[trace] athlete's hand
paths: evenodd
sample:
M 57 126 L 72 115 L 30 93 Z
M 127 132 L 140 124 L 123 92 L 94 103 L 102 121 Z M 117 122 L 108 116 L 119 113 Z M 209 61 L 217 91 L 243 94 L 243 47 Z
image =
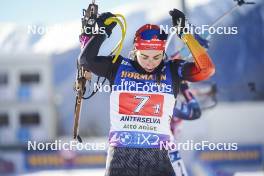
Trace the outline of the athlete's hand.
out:
M 186 81 L 182 81 L 180 85 L 180 89 L 182 93 L 183 92 L 189 89 L 188 83 Z
M 115 17 L 115 15 L 110 12 L 105 12 L 107 13 L 102 13 L 97 19 L 97 21 L 96 21 L 99 27 L 105 27 L 105 31 L 108 37 L 110 37 L 111 34 L 113 29 L 116 25 L 118 23 L 114 22 L 109 25 L 106 25 L 104 24 L 105 20 L 111 17 Z
M 84 77 L 85 79 L 90 81 L 92 78 L 92 72 L 88 71 L 85 71 L 84 73 Z
M 172 22 L 173 28 L 174 26 L 177 30 L 179 36 L 181 37 L 184 31 L 185 25 L 185 19 L 186 21 L 185 15 L 184 13 L 177 9 L 174 9 L 170 11 L 169 14 L 170 14 L 172 18 Z

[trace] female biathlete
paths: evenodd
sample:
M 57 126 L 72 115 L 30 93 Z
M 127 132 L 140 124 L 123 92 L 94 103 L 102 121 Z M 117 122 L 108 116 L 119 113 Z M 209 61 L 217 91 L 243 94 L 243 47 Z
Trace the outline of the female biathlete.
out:
M 194 62 L 188 62 L 181 60 L 174 62 L 169 61 L 165 63 L 165 46 L 167 34 L 156 25 L 147 24 L 138 29 L 134 38 L 133 58 L 118 57 L 117 62 L 112 63 L 113 56 L 98 56 L 99 50 L 106 37 L 110 37 L 114 24 L 108 26 L 104 25 L 105 19 L 115 16 L 108 12 L 99 16 L 96 21 L 99 27 L 105 27 L 106 35 L 98 35 L 91 37 L 83 49 L 78 60 L 80 66 L 87 70 L 91 71 L 99 76 L 106 77 L 112 86 L 112 91 L 110 97 L 110 121 L 109 146 L 106 167 L 106 176 L 170 176 L 174 174 L 167 150 L 160 144 L 166 144 L 170 139 L 170 124 L 172 111 L 181 81 L 193 81 L 191 82 L 206 80 L 214 74 L 215 70 L 214 64 L 204 49 L 195 39 L 191 34 L 186 34 L 181 29 L 178 36 L 183 40 L 190 50 L 194 58 Z M 185 28 L 185 15 L 180 11 L 175 9 L 169 12 L 172 17 L 173 26 Z

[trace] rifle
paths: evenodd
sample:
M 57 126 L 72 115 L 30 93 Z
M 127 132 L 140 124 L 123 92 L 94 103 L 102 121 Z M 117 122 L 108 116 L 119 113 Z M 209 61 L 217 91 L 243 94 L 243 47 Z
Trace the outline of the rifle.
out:
M 84 70 L 84 68 L 80 66 L 78 62 L 77 63 L 77 71 L 75 84 L 76 98 L 75 103 L 74 118 L 73 137 L 73 138 L 79 140 L 77 141 L 82 142 L 82 140 L 79 134 L 79 126 L 81 109 L 82 105 L 82 100 L 84 99 L 83 95 L 84 96 L 86 89 L 86 82 L 91 80 L 91 77 L 87 78 L 85 74 L 87 73 L 92 74 L 89 72 Z M 98 15 L 98 5 L 95 4 L 95 0 L 93 0 L 91 4 L 90 3 L 87 9 L 83 9 L 83 16 L 81 20 L 82 22 L 82 33 L 85 33 L 87 28 L 89 27 L 91 28 L 95 27 L 96 21 L 96 19 Z

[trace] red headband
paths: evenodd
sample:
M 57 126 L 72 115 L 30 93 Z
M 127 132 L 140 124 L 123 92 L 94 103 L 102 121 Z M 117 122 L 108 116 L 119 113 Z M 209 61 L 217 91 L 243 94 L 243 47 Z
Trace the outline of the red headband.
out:
M 138 30 L 137 30 L 134 41 L 135 47 L 138 50 L 165 50 L 166 40 L 160 40 L 156 37 L 150 40 L 145 40 L 141 39 L 141 33 L 146 30 L 155 29 L 160 29 L 159 26 L 155 25 L 147 24 L 143 26 Z

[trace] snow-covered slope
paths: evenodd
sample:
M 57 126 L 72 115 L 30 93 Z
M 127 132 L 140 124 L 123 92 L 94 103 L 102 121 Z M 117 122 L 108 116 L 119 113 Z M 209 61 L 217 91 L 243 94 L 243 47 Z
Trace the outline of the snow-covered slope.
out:
M 19 53 L 28 52 L 32 52 L 40 54 L 58 54 L 63 53 L 79 47 L 78 36 L 80 32 L 80 19 L 76 19 L 75 21 L 71 21 L 60 24 L 52 25 L 31 24 L 22 26 L 18 25 L 14 23 L 0 23 L 0 52 L 15 52 Z M 179 8 L 181 7 L 180 3 L 173 0 L 169 0 L 163 1 L 162 5 L 160 5 L 160 1 L 145 0 L 145 1 L 133 3 L 129 3 L 126 5 L 120 6 L 114 9 L 110 9 L 108 10 L 114 13 L 119 13 L 123 14 L 126 18 L 128 23 L 128 33 L 126 41 L 130 41 L 131 35 L 128 35 L 134 33 L 135 29 L 147 22 L 150 23 L 154 23 L 163 19 L 168 16 L 168 12 L 172 7 Z M 112 41 L 118 41 L 120 37 L 120 33 L 116 32 L 117 34 L 111 37 Z M 100 5 L 99 10 L 100 12 Z
M 58 24 L 55 26 L 49 26 L 48 29 L 49 29 L 36 44 L 34 44 L 32 48 L 34 53 L 53 54 L 57 54 L 64 53 L 68 51 L 78 47 L 79 45 L 79 41 L 78 37 L 80 30 L 80 22 L 76 20 L 76 21 L 64 23 L 65 24 Z
M 27 34 L 27 30 L 26 26 L 19 26 L 14 23 L 0 23 L 0 52 L 8 53 L 21 52 L 19 53 L 29 52 L 31 49 L 32 44 L 32 40 L 33 36 Z

